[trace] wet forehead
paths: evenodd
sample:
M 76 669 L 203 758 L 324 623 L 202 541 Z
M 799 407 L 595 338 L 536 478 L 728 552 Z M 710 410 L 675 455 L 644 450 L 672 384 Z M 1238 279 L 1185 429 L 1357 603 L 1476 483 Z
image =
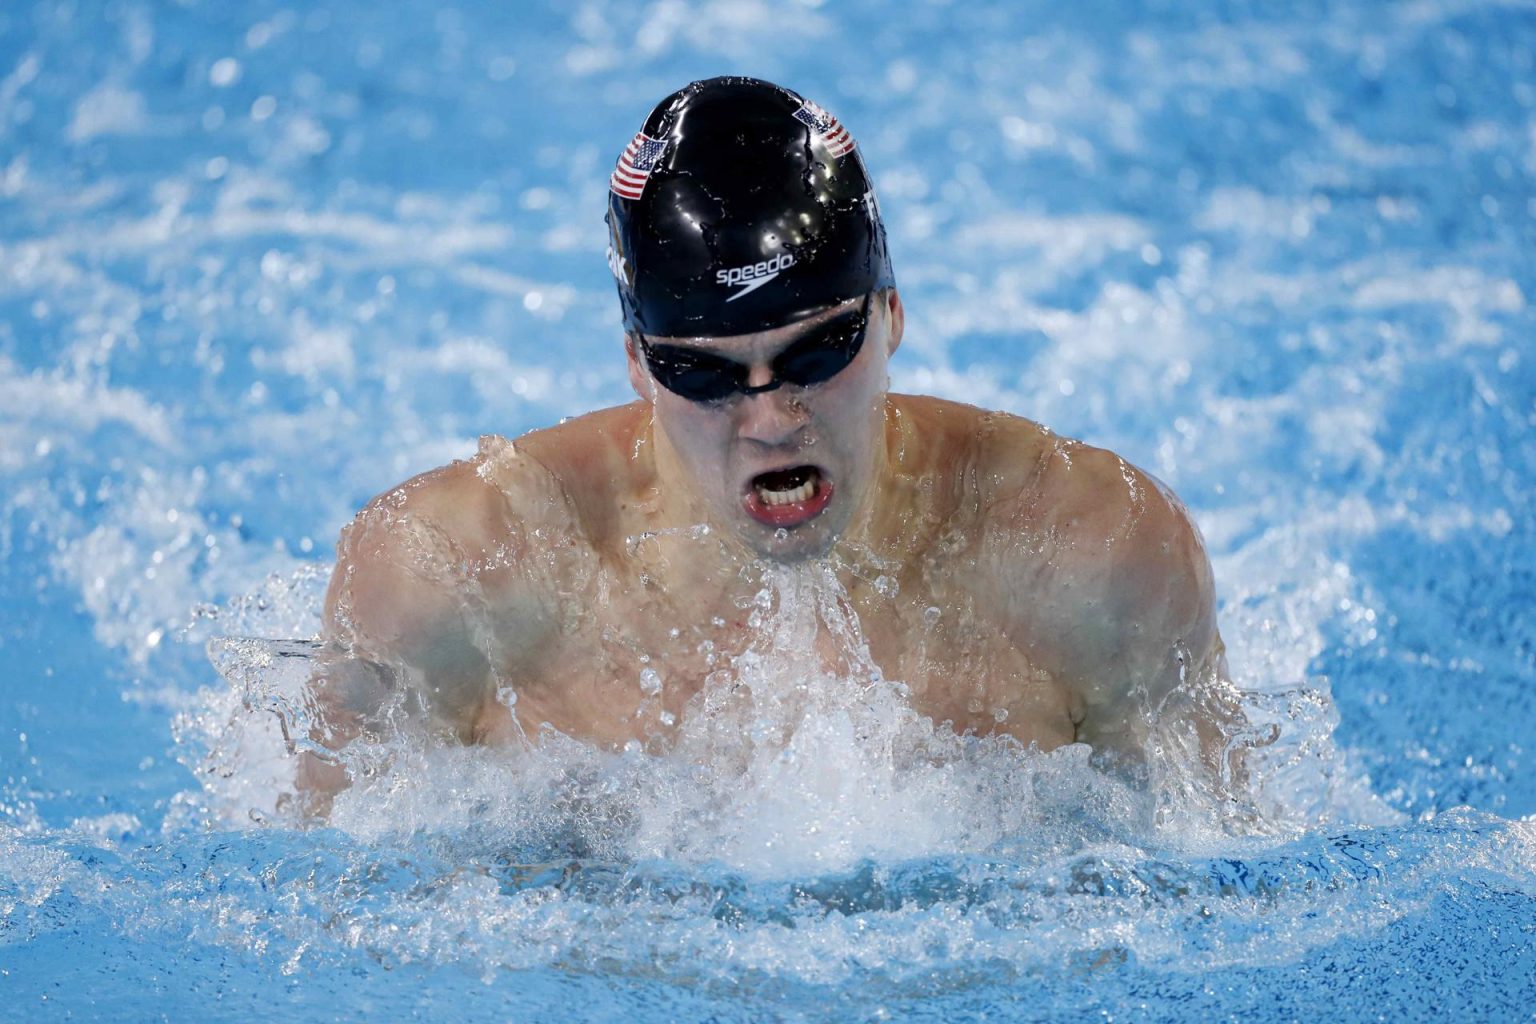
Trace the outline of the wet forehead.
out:
M 645 335 L 645 340 L 650 346 L 665 345 L 707 353 L 741 361 L 747 361 L 773 355 L 825 324 L 859 308 L 860 298 L 856 297 L 826 308 L 809 317 L 781 327 L 750 334 L 717 337 L 705 336 L 681 338 Z

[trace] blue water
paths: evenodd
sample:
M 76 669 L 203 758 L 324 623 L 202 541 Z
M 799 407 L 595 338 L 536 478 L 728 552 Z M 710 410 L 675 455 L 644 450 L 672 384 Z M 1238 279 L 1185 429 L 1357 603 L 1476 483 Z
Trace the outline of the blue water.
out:
M 13 2 L 0 11 L 0 950 L 0 1020 L 1054 1020 L 1531 1019 L 1536 998 L 1536 196 L 1536 6 L 1518 2 L 1045 4 L 591 3 L 578 4 Z M 653 101 L 689 79 L 729 71 L 784 81 L 832 110 L 854 131 L 879 188 L 909 319 L 893 385 L 1009 410 L 1121 452 L 1177 489 L 1205 532 L 1219 582 L 1222 630 L 1253 714 L 1282 727 L 1264 774 L 1266 824 L 1242 835 L 1213 834 L 1194 819 L 1148 826 L 1137 802 L 1068 751 L 1033 759 L 979 748 L 943 778 L 836 765 L 898 807 L 865 821 L 843 802 L 790 807 L 743 781 L 735 830 L 699 824 L 673 766 L 561 748 L 531 767 L 485 751 L 421 753 L 429 772 L 344 807 L 331 828 L 297 829 L 276 813 L 282 764 L 263 759 L 272 717 L 218 677 L 202 652 L 212 635 L 312 636 L 335 534 L 367 498 L 411 474 L 472 452 L 479 433 L 516 434 L 627 397 L 601 219 L 608 168 Z M 779 869 L 752 854 L 748 823 L 781 840 Z M 848 841 L 809 838 L 806 813 Z M 960 790 L 976 796 L 957 826 L 948 815 Z

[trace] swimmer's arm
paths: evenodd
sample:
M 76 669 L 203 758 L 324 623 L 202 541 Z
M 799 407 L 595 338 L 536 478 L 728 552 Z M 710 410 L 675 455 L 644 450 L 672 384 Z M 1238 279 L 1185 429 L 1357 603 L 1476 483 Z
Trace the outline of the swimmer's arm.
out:
M 1122 463 L 1123 474 L 1135 496 L 1123 527 L 1113 530 L 1103 552 L 1085 567 L 1078 596 L 1082 601 L 1073 638 L 1083 660 L 1076 684 L 1084 709 L 1078 737 L 1098 749 L 1144 761 L 1152 744 L 1173 745 L 1172 756 L 1204 768 L 1210 777 L 1230 784 L 1235 767 L 1229 758 L 1232 739 L 1243 725 L 1217 625 L 1213 574 L 1201 538 L 1186 510 L 1157 481 Z
M 321 667 L 309 684 L 314 726 L 309 739 L 329 751 L 339 751 L 361 736 L 379 737 L 392 728 L 412 724 L 444 731 L 464 741 L 472 740 L 477 714 L 489 688 L 490 668 L 453 596 L 434 580 L 421 578 L 410 566 L 411 539 L 402 532 L 361 552 L 354 542 L 359 531 L 367 531 L 366 510 L 339 546 L 338 561 L 327 596 L 324 620 L 326 647 L 319 659 Z M 301 755 L 297 777 L 299 789 L 313 798 L 329 797 L 350 785 L 339 759 L 312 752 Z
M 439 470 L 371 503 L 343 533 L 323 615 L 327 648 L 311 688 L 317 724 L 310 737 L 325 749 L 339 750 L 359 736 L 410 723 L 469 743 L 481 739 L 496 699 L 497 677 L 492 661 L 515 661 L 518 649 L 535 647 L 537 614 L 516 615 L 516 587 L 490 577 L 507 575 L 507 544 L 512 535 L 499 494 L 458 464 Z M 299 767 L 299 788 L 322 795 L 337 792 L 349 783 L 338 764 L 308 753 Z M 497 607 L 502 617 L 493 630 L 484 595 L 489 582 L 498 582 L 509 607 Z
M 465 742 L 471 741 L 475 715 L 490 691 L 492 672 L 484 640 L 483 615 L 475 600 L 474 581 L 455 572 L 449 552 L 431 552 L 423 542 L 423 534 L 436 528 L 421 522 L 396 522 L 383 539 L 376 539 L 365 548 L 352 543 L 364 529 L 357 526 L 342 544 L 325 607 L 325 634 L 339 654 L 333 655 L 329 676 L 346 720 L 363 725 L 383 708 L 426 720 L 431 726 L 449 731 Z
M 1203 544 L 1185 509 L 1159 483 L 1110 452 L 1049 435 L 1034 434 L 1007 421 L 986 461 L 998 482 L 991 496 L 996 533 L 988 542 L 987 557 L 998 566 L 1003 589 L 994 596 L 1006 630 L 1071 696 L 1077 738 L 1103 752 L 1137 761 L 1145 758 L 1155 725 L 1181 715 L 1200 737 L 1191 759 L 1220 772 L 1228 736 L 1239 721 L 1216 623 L 1213 577 Z

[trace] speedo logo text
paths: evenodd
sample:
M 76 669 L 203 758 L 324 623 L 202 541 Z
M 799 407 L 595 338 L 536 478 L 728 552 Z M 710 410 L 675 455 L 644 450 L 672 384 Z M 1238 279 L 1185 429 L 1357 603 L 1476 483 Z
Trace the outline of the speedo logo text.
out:
M 794 265 L 795 259 L 791 253 L 784 253 L 768 260 L 746 265 L 718 270 L 715 276 L 718 284 L 728 287 L 737 287 L 741 289 L 725 300 L 729 302 L 734 301 L 772 281 L 778 274 Z

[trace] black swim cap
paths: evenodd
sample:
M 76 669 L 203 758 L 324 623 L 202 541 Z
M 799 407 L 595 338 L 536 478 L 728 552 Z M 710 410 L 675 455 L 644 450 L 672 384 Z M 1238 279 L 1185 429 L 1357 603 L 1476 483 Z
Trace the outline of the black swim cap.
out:
M 807 317 L 829 306 L 893 284 L 883 227 L 870 181 L 851 136 L 832 115 L 787 89 L 754 78 L 722 77 L 692 83 L 658 103 L 619 160 L 610 181 L 610 266 L 616 276 L 626 328 L 657 336 L 727 336 L 770 329 Z

